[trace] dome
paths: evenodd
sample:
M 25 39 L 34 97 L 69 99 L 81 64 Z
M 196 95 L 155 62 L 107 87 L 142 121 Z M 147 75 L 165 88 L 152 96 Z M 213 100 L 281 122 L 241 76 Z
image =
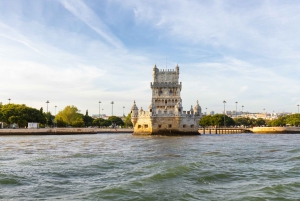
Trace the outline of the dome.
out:
M 131 106 L 131 110 L 138 110 L 138 107 L 136 105 L 135 100 L 134 103 L 132 107 Z
M 148 109 L 152 109 L 152 103 L 151 103 L 148 108 Z
M 194 111 L 202 110 L 201 109 L 201 108 L 198 102 L 198 101 L 197 99 L 196 105 L 194 107 Z

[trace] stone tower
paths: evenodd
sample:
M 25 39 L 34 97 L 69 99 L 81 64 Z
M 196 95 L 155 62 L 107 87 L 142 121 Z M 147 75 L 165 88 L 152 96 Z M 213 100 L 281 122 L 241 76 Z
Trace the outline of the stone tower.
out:
M 152 91 L 152 98 L 147 112 L 142 109 L 138 110 L 135 101 L 131 111 L 131 119 L 134 126 L 134 134 L 149 135 L 192 135 L 199 134 L 198 130 L 198 126 L 201 115 L 201 108 L 197 102 L 194 108 L 193 107 L 188 111 L 183 111 L 181 95 L 182 84 L 179 80 L 179 68 L 178 64 L 174 69 L 158 69 L 156 65 L 154 65 L 152 75 L 153 79 L 150 84 Z

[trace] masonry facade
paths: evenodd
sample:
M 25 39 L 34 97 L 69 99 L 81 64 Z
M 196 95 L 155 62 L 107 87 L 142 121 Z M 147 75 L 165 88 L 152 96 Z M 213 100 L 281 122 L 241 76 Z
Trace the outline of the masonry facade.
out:
M 144 111 L 142 108 L 138 109 L 135 100 L 131 110 L 131 118 L 134 128 L 134 135 L 199 135 L 198 126 L 201 115 L 201 108 L 197 100 L 195 107 L 191 107 L 189 111 L 183 111 L 181 95 L 182 84 L 179 80 L 179 68 L 178 64 L 174 69 L 158 69 L 156 65 L 153 68 L 152 81 L 150 84 L 152 91 L 152 99 L 148 109 Z

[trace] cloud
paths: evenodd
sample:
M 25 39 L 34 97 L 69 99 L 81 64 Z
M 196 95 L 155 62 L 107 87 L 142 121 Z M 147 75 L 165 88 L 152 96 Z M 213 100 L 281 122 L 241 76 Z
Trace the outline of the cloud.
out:
M 105 41 L 114 46 L 117 48 L 122 48 L 123 46 L 122 42 L 109 31 L 109 29 L 97 16 L 83 1 L 79 0 L 74 1 L 66 0 L 59 0 L 60 3 L 69 11 L 74 15 L 85 23 L 92 29 L 96 32 L 101 36 L 102 36 Z

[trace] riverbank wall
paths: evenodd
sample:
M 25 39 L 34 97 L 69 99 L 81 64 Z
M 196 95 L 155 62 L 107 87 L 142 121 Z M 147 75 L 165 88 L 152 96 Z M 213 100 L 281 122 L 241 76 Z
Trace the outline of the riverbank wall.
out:
M 0 135 L 65 135 L 84 134 L 89 134 L 108 133 L 133 133 L 133 129 L 109 129 L 89 128 L 40 128 L 38 129 L 0 129 Z
M 200 128 L 199 131 L 200 134 L 235 134 L 250 133 L 252 132 L 251 128 Z
M 253 127 L 252 132 L 255 134 L 300 134 L 300 127 Z

